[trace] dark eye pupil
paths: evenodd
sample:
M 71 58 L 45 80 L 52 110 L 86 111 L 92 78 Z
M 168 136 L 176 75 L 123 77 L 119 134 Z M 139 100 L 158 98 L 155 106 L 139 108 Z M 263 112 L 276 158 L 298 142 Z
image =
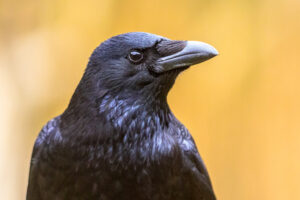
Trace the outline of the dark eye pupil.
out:
M 129 55 L 129 58 L 131 61 L 136 63 L 142 60 L 143 58 L 143 54 L 141 52 L 134 50 L 136 51 L 131 51 Z

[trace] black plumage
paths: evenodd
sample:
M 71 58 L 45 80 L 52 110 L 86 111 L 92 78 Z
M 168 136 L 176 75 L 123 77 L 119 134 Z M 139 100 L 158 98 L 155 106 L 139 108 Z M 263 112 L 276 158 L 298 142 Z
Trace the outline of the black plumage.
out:
M 167 103 L 167 95 L 179 73 L 191 66 L 217 55 L 217 51 L 211 46 L 201 42 L 175 41 L 159 36 L 147 33 L 134 32 L 113 37 L 97 47 L 91 56 L 85 72 L 70 101 L 69 105 L 63 114 L 49 121 L 42 129 L 35 143 L 32 156 L 27 196 L 27 200 L 115 200 L 119 199 L 156 200 L 212 200 L 216 200 L 209 177 L 192 137 L 188 131 L 173 115 Z

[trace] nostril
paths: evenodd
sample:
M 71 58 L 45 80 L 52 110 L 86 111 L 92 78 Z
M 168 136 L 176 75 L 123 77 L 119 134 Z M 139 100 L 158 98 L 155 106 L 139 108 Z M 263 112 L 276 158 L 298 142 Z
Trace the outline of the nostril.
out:
M 156 49 L 158 53 L 162 56 L 166 56 L 174 54 L 184 49 L 187 44 L 187 41 L 175 40 L 162 40 L 156 45 Z

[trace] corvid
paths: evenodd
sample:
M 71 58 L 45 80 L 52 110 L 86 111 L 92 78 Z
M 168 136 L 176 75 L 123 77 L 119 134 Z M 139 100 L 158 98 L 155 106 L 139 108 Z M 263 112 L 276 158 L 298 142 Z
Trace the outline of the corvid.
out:
M 217 55 L 216 49 L 206 43 L 190 41 L 176 41 L 152 34 L 140 32 L 133 32 L 116 36 L 107 40 L 93 51 L 83 77 L 75 91 L 67 108 L 63 114 L 49 121 L 40 132 L 33 149 L 27 195 L 27 200 L 113 200 L 117 199 L 158 200 L 212 200 L 216 199 L 212 187 L 207 171 L 201 159 L 192 137 L 186 128 L 173 115 L 167 103 L 167 95 L 179 73 L 186 69 L 190 66 L 204 61 Z

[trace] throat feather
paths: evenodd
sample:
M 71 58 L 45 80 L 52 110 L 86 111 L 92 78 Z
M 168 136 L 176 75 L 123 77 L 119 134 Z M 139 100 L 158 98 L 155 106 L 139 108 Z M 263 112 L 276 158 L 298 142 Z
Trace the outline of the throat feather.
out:
M 100 103 L 99 108 L 99 112 L 106 120 L 112 124 L 114 128 L 123 130 L 124 129 L 133 129 L 141 131 L 144 131 L 150 128 L 153 129 L 162 129 L 167 127 L 169 122 L 172 115 L 166 103 L 162 103 L 158 101 L 151 102 L 147 101 L 144 102 L 140 100 L 122 99 L 119 97 L 113 97 L 107 94 Z

